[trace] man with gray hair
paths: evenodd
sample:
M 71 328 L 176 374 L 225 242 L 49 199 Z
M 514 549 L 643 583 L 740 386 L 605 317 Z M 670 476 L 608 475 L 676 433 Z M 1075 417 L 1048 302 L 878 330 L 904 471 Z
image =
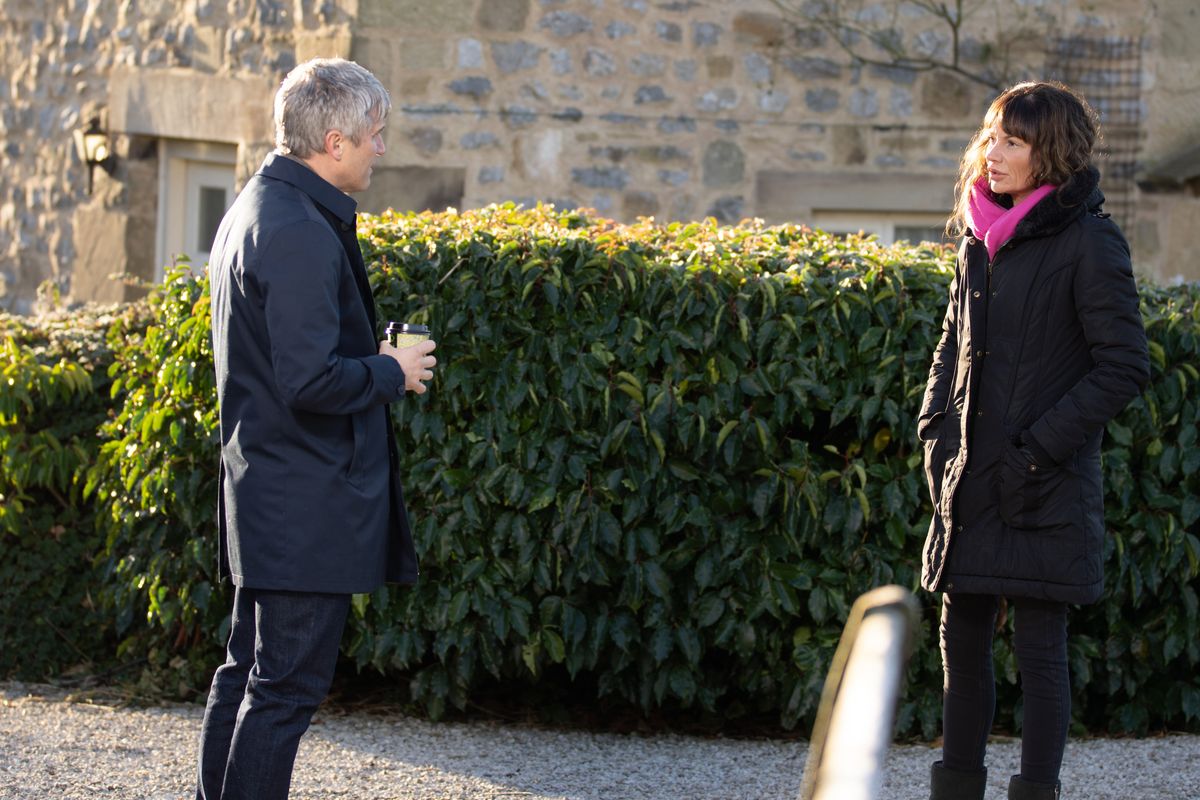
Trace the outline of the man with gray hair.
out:
M 238 196 L 218 230 L 210 260 L 212 326 L 221 437 L 219 508 L 220 570 L 235 586 L 226 662 L 214 674 L 201 732 L 197 796 L 200 800 L 286 799 L 299 741 L 329 689 L 352 593 L 371 592 L 385 582 L 414 583 L 418 569 L 398 474 L 399 460 L 387 405 L 409 392 L 424 393 L 436 362 L 432 340 L 401 349 L 379 340 L 374 304 L 356 233 L 356 202 L 347 195 L 367 189 L 375 160 L 384 153 L 383 131 L 391 105 L 386 90 L 368 70 L 343 59 L 313 59 L 289 72 L 275 96 L 276 147 Z

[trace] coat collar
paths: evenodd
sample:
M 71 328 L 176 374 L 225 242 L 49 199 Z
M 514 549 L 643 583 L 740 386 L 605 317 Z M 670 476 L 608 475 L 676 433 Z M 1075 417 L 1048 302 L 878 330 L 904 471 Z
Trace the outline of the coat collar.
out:
M 325 208 L 341 221 L 351 226 L 355 226 L 356 201 L 321 177 L 301 161 L 277 152 L 271 152 L 266 157 L 257 174 L 288 183 L 299 189 Z
M 1013 240 L 1054 235 L 1086 213 L 1099 211 L 1105 199 L 1099 188 L 1099 171 L 1094 167 L 1089 167 L 1072 175 L 1054 192 L 1042 199 L 1016 226 L 1013 236 Z

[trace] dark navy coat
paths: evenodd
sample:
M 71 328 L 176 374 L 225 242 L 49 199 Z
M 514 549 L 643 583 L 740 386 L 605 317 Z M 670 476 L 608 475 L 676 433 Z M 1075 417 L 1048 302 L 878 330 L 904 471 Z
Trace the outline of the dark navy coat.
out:
M 1041 598 L 1072 603 L 1092 603 L 1101 595 L 1104 518 L 1100 449 L 1105 424 L 1142 390 L 1150 375 L 1147 346 L 1127 244 L 1118 227 L 1099 210 L 1103 201 L 1095 169 L 1078 174 L 1035 206 L 990 263 L 984 243 L 968 232 L 961 245 L 941 338 L 934 355 L 917 431 L 925 447 L 926 474 L 935 510 L 923 552 L 923 585 L 927 590 Z
M 416 580 L 417 566 L 397 471 L 398 460 L 387 404 L 403 396 L 405 378 L 395 359 L 378 354 L 374 307 L 355 233 L 355 201 L 301 163 L 272 153 L 238 196 L 218 230 L 210 261 L 212 328 L 220 415 L 221 461 L 219 512 L 222 575 L 248 588 L 335 593 L 367 593 L 387 581 L 410 583 Z

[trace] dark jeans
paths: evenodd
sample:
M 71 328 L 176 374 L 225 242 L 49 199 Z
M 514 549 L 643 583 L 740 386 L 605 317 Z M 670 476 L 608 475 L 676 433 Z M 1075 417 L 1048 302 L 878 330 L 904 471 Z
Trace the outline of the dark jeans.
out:
M 995 707 L 992 642 L 1000 598 L 988 595 L 944 594 L 940 631 L 944 670 L 943 763 L 947 768 L 968 771 L 982 770 Z M 1011 601 L 1015 624 L 1014 647 L 1020 672 L 1023 700 L 1021 775 L 1027 781 L 1052 785 L 1058 781 L 1071 715 L 1067 644 L 1066 604 L 1017 597 Z
M 309 726 L 313 713 L 327 694 L 332 681 L 339 645 L 349 607 L 350 595 L 339 595 L 258 590 L 236 588 L 227 660 L 214 674 L 201 732 L 197 800 L 285 800 L 289 792 L 293 766 L 300 738 Z

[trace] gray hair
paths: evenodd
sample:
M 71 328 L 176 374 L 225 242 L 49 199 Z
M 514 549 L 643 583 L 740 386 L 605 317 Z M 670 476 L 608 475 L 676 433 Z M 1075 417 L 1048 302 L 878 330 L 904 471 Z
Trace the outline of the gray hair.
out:
M 275 143 L 278 152 L 304 158 L 322 152 L 326 133 L 336 129 L 357 145 L 369 133 L 371 126 L 384 120 L 391 111 L 391 102 L 387 91 L 375 76 L 357 63 L 339 58 L 315 58 L 296 66 L 284 79 L 274 98 Z

